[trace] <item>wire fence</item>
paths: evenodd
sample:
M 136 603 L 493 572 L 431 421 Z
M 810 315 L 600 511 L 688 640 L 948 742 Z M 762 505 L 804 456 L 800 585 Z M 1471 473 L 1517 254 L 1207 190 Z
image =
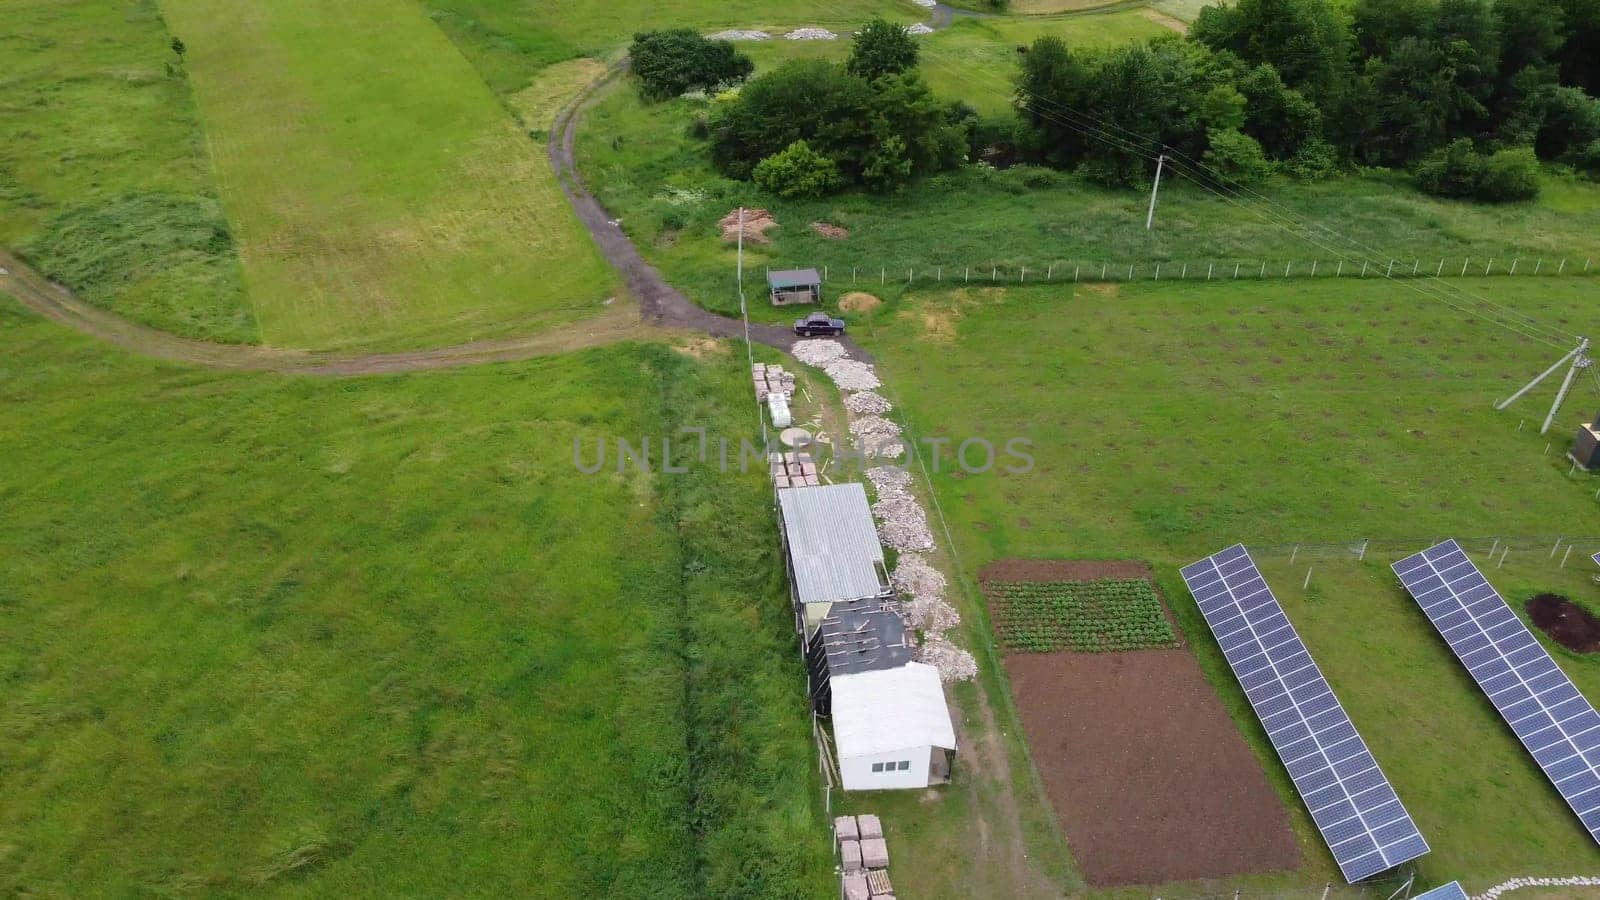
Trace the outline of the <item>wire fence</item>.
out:
M 1396 279 L 1600 276 L 1594 257 L 1505 257 L 1417 257 L 1374 259 L 1250 259 L 1173 260 L 1128 262 L 1069 260 L 1025 264 L 1015 261 L 968 264 L 816 264 L 812 262 L 796 267 L 817 268 L 825 284 L 848 285 L 1003 283 L 1007 284 L 1087 282 L 1282 280 L 1387 278 Z
M 1600 550 L 1600 535 L 1552 535 L 1510 536 L 1454 537 L 1464 550 L 1481 558 L 1481 564 L 1487 568 L 1502 568 L 1508 559 L 1518 563 L 1532 559 L 1555 568 L 1565 568 L 1571 565 L 1595 566 L 1591 556 Z M 1370 556 L 1382 560 L 1391 561 L 1405 557 L 1445 540 L 1452 535 L 1436 535 L 1416 538 L 1385 538 L 1330 542 L 1303 542 L 1284 544 L 1251 544 L 1246 547 L 1252 555 L 1259 558 L 1280 559 L 1286 557 L 1290 563 L 1322 561 L 1363 561 Z

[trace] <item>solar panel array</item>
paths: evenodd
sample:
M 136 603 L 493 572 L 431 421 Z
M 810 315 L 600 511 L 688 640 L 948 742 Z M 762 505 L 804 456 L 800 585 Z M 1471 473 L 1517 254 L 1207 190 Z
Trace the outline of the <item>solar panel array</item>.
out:
M 1600 842 L 1600 716 L 1453 539 L 1449 540 L 1395 563 L 1392 568 L 1454 652 L 1593 837 Z
M 1243 546 L 1236 545 L 1183 568 L 1182 576 L 1347 881 L 1354 883 L 1427 853 L 1429 848 Z
M 1413 900 L 1468 900 L 1468 896 L 1458 881 L 1453 881 L 1414 896 Z

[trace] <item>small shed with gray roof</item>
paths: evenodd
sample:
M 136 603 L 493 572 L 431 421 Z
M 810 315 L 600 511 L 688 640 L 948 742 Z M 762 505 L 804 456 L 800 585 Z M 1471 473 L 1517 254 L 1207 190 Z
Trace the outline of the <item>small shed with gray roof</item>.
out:
M 905 622 L 893 603 L 875 598 L 834 604 L 832 611 L 820 621 L 808 639 L 806 654 L 811 697 L 815 712 L 824 717 L 831 715 L 831 679 L 837 676 L 899 667 L 911 661 L 911 648 L 907 639 Z
M 889 599 L 894 596 L 864 487 L 859 483 L 783 488 L 777 492 L 781 533 L 798 629 L 808 637 L 836 603 L 870 599 Z
M 769 271 L 767 277 L 771 299 L 774 305 L 785 305 L 805 303 L 820 303 L 822 297 L 821 276 L 815 268 Z

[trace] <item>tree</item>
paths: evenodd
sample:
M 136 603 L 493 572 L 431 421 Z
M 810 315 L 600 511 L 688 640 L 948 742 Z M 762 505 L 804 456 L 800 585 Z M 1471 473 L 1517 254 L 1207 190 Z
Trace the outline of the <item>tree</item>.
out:
M 1589 143 L 1600 137 L 1600 100 L 1575 87 L 1550 85 L 1531 98 L 1529 105 L 1534 109 L 1538 124 L 1533 140 L 1533 147 L 1539 158 L 1553 160 L 1562 159 L 1587 147 Z
M 1202 10 L 1190 32 L 1190 38 L 1216 50 L 1228 50 L 1251 64 L 1268 63 L 1274 67 L 1288 85 L 1301 91 L 1320 104 L 1342 90 L 1342 80 L 1348 70 L 1350 27 L 1327 0 L 1241 0 L 1233 6 L 1209 6 Z
M 1041 161 L 1058 168 L 1069 168 L 1083 158 L 1085 137 L 1062 114 L 1063 109 L 1078 109 L 1085 105 L 1091 88 L 1091 73 L 1085 61 L 1070 51 L 1064 41 L 1054 35 L 1036 39 L 1023 59 L 1014 97 L 1015 106 L 1040 149 Z
M 632 71 L 640 78 L 644 95 L 657 99 L 674 97 L 693 90 L 711 90 L 720 85 L 745 79 L 753 70 L 753 64 L 749 58 L 736 50 L 730 42 L 709 40 L 691 29 L 672 29 L 636 34 L 629 50 Z
M 756 163 L 800 140 L 838 163 L 847 181 L 859 181 L 861 163 L 875 138 L 871 119 L 871 88 L 865 81 L 846 72 L 841 66 L 821 59 L 802 59 L 789 62 L 748 82 L 735 100 L 720 107 L 712 122 L 712 159 L 717 168 L 734 178 L 749 178 Z
M 917 43 L 903 26 L 891 23 L 880 17 L 870 20 L 855 36 L 851 52 L 846 64 L 847 71 L 870 82 L 884 76 L 898 74 L 915 68 L 918 64 L 919 50 Z
M 1600 96 L 1600 0 L 1556 0 L 1562 10 L 1566 28 L 1566 37 L 1558 54 L 1561 83 L 1580 87 L 1592 95 Z
M 1246 114 L 1241 130 L 1255 138 L 1273 159 L 1287 159 L 1297 154 L 1306 143 L 1321 136 L 1323 128 L 1323 118 L 1320 109 L 1301 93 L 1287 86 L 1274 68 L 1266 64 L 1256 66 L 1239 78 L 1237 84 L 1246 101 Z
M 782 151 L 764 159 L 753 169 L 753 179 L 758 186 L 779 196 L 790 199 L 819 197 L 842 187 L 844 180 L 836 163 L 812 149 L 806 141 L 800 139 Z
M 1362 58 L 1387 56 L 1403 37 L 1416 36 L 1424 33 L 1432 16 L 1433 4 L 1427 0 L 1358 0 L 1352 10 L 1352 33 L 1358 55 Z
M 789 62 L 750 81 L 735 100 L 719 109 L 711 125 L 713 163 L 723 172 L 735 178 L 750 178 L 759 163 L 800 141 L 835 164 L 845 182 L 883 190 L 892 189 L 917 176 L 957 165 L 967 156 L 968 142 L 966 121 L 954 107 L 938 102 L 915 70 L 882 77 L 872 84 L 833 63 L 814 58 Z

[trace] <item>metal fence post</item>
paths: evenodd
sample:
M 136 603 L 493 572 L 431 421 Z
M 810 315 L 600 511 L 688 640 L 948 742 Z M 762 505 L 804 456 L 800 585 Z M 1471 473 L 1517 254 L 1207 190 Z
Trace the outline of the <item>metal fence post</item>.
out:
M 1536 261 L 1536 267 L 1534 273 L 1535 276 L 1539 275 L 1542 267 L 1542 258 L 1538 258 Z
M 1470 262 L 1470 257 L 1466 257 L 1468 258 L 1464 259 L 1463 266 L 1460 274 L 1464 277 L 1466 273 L 1468 266 Z
M 1207 281 L 1211 280 L 1214 262 L 1208 262 L 1208 266 L 1206 279 Z
M 1160 270 L 1162 265 L 1158 262 L 1155 267 L 1154 278 L 1155 281 L 1159 281 Z
M 1315 278 L 1318 261 L 1314 259 L 1311 267 L 1310 277 Z
M 1519 259 L 1514 257 L 1513 262 L 1510 267 L 1509 272 L 1510 275 L 1515 275 Z

